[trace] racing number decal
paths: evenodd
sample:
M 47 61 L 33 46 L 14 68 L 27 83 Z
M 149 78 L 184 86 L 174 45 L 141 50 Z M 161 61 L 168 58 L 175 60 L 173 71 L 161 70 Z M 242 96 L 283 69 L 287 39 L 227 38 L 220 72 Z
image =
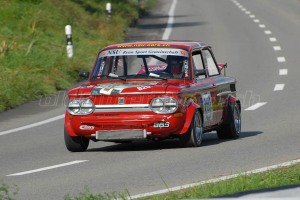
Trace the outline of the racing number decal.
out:
M 204 111 L 204 121 L 209 121 L 213 119 L 213 115 L 212 100 L 210 92 L 206 92 L 201 94 L 202 98 L 203 105 Z

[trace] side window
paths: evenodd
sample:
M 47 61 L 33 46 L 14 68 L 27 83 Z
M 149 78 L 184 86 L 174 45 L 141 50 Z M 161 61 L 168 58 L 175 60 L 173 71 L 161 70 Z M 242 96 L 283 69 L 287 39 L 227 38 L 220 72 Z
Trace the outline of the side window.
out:
M 194 70 L 196 74 L 198 70 L 204 69 L 204 68 L 200 52 L 196 52 L 198 53 L 193 54 L 193 60 Z M 198 76 L 197 79 L 201 79 L 205 78 L 205 75 L 200 75 L 202 76 Z
M 203 53 L 203 59 L 205 67 L 206 68 L 207 68 L 209 76 L 219 75 L 218 67 L 217 66 L 209 50 L 204 50 Z
M 202 61 L 201 56 L 200 54 L 196 54 L 192 56 L 194 57 L 193 58 L 195 69 L 198 70 L 203 69 L 203 65 Z

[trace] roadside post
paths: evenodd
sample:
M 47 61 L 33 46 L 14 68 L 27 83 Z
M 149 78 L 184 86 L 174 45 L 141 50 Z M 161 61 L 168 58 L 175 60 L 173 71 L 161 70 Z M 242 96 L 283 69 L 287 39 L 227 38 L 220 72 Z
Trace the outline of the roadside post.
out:
M 67 55 L 70 59 L 71 58 L 73 57 L 73 53 L 72 38 L 72 30 L 71 25 L 66 25 L 65 27 L 66 41 L 66 45 Z
M 107 17 L 107 21 L 109 21 L 111 17 L 112 6 L 111 3 L 107 2 L 109 3 L 106 3 L 106 7 Z

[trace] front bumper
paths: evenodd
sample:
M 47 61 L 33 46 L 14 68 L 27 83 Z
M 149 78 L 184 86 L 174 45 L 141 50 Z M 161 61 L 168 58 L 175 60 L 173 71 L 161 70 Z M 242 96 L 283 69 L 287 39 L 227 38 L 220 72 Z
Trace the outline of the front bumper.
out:
M 181 131 L 184 125 L 185 121 L 185 115 L 182 113 L 164 114 L 166 115 L 159 114 L 155 114 L 152 112 L 140 114 L 140 113 L 131 112 L 119 114 L 120 113 L 94 113 L 90 115 L 84 116 L 74 116 L 66 112 L 65 123 L 67 129 L 69 133 L 73 133 L 73 136 L 83 136 L 94 139 L 99 140 L 105 140 L 109 141 L 114 140 L 135 140 L 157 138 L 161 138 L 168 137 L 172 135 L 178 135 Z

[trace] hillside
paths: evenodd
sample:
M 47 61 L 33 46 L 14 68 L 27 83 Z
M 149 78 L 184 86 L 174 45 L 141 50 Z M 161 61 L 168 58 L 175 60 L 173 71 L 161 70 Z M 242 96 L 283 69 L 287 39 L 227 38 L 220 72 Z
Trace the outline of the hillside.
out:
M 107 0 L 67 0 L 63 1 L 57 0 L 1 0 L 0 15 L 0 112 L 10 108 L 12 108 L 25 102 L 56 93 L 59 90 L 70 88 L 78 79 L 78 72 L 84 70 L 89 70 L 94 62 L 97 51 L 103 46 L 117 42 L 121 42 L 128 26 L 133 23 L 138 19 L 141 12 L 146 10 L 153 5 L 155 0 L 145 0 L 143 6 L 136 0 L 111 0 L 112 6 L 112 16 L 110 20 L 107 20 L 106 5 Z M 66 45 L 65 26 L 69 24 L 72 26 L 74 55 L 73 58 L 68 58 L 66 52 Z

